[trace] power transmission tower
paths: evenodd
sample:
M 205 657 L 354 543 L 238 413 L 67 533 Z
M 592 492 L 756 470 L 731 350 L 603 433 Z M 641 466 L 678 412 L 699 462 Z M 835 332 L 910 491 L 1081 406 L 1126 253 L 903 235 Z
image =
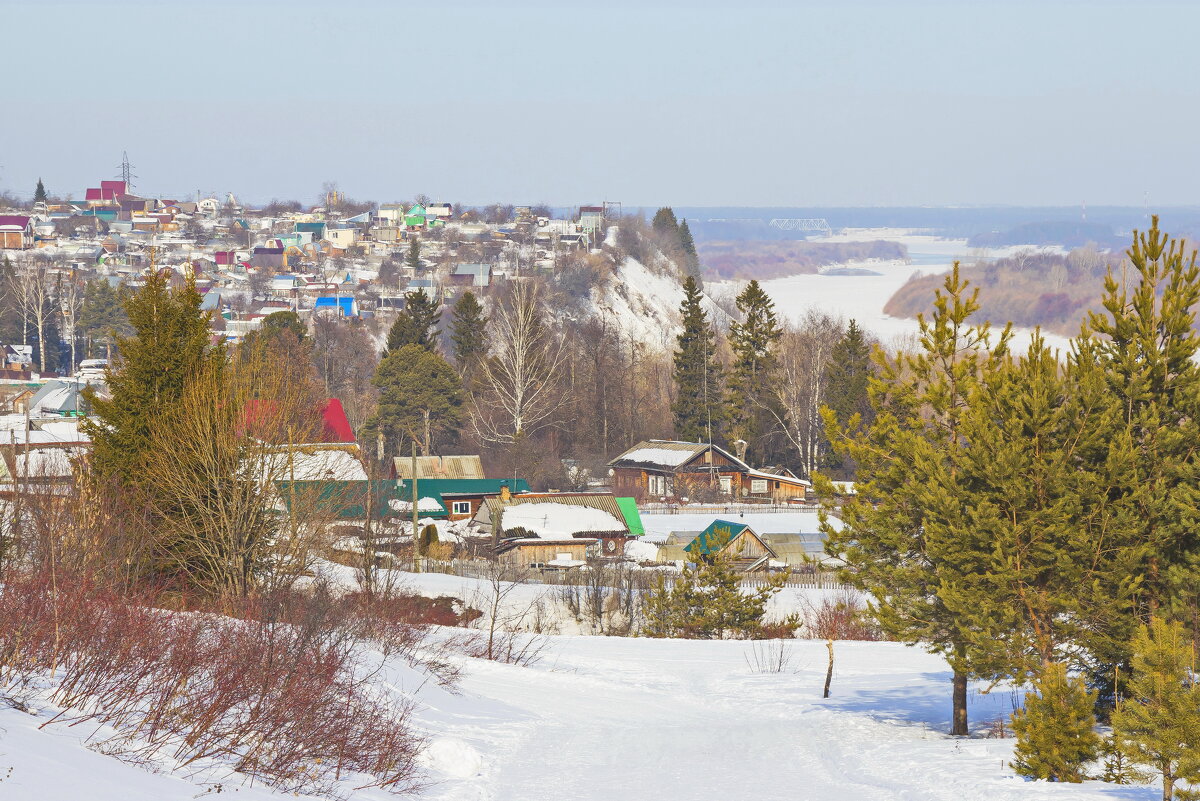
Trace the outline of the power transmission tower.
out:
M 123 151 L 122 156 L 122 162 L 120 166 L 121 173 L 121 177 L 126 186 L 127 191 L 133 187 L 133 178 L 138 177 L 132 173 L 132 167 L 127 152 Z

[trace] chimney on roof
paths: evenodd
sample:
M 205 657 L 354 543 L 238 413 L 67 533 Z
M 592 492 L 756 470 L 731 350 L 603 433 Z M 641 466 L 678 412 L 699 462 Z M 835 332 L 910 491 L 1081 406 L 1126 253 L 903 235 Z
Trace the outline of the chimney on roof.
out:
M 507 482 L 501 484 L 500 489 L 500 500 L 502 504 L 508 504 L 511 500 L 511 492 Z

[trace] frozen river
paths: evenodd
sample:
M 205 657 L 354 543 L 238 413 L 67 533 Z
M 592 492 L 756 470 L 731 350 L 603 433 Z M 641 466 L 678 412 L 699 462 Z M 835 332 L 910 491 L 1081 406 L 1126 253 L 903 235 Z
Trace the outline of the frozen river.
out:
M 890 260 L 851 262 L 838 267 L 872 272 L 877 274 L 808 274 L 770 280 L 762 283 L 782 317 L 798 321 L 811 309 L 855 320 L 886 344 L 899 344 L 914 337 L 919 329 L 916 320 L 888 316 L 882 311 L 890 297 L 915 274 L 929 275 L 949 271 L 955 259 L 970 265 L 980 258 L 1002 257 L 1022 248 L 986 249 L 970 248 L 965 240 L 940 238 L 894 229 L 855 229 L 817 240 L 823 242 L 886 240 L 900 242 L 908 248 L 909 260 Z M 1017 329 L 1014 345 L 1020 349 L 1028 345 L 1030 331 Z M 1067 339 L 1047 334 L 1046 338 L 1053 347 L 1066 348 Z

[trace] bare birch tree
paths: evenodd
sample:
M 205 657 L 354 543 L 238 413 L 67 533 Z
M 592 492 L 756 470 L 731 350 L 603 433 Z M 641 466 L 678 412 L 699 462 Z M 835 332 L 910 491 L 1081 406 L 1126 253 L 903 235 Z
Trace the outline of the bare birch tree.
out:
M 44 259 L 36 258 L 24 262 L 18 265 L 12 290 L 16 304 L 22 316 L 22 344 L 27 344 L 30 327 L 35 331 L 39 341 L 39 368 L 44 371 L 46 367 L 46 333 L 54 311 L 48 264 Z
M 476 434 L 486 442 L 511 443 L 532 435 L 554 423 L 556 414 L 565 403 L 566 395 L 560 385 L 561 374 L 567 359 L 567 352 L 560 339 L 547 325 L 547 314 L 539 285 L 518 280 L 507 297 L 496 306 L 489 325 L 492 337 L 491 355 L 480 363 L 477 388 L 471 402 L 471 418 Z
M 791 447 L 795 449 L 802 475 L 809 476 L 818 468 L 825 449 L 825 434 L 819 408 L 825 403 L 825 376 L 830 354 L 845 330 L 841 320 L 811 309 L 798 326 L 790 325 L 786 328 L 779 349 L 779 380 L 774 392 L 786 414 L 776 421 Z

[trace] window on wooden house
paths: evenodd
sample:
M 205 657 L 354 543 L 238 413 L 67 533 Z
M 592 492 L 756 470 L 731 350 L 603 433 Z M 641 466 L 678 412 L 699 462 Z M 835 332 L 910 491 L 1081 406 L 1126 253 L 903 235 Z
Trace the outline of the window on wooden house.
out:
M 456 515 L 469 515 L 471 512 L 471 505 L 469 501 L 455 501 L 452 505 L 452 513 Z

